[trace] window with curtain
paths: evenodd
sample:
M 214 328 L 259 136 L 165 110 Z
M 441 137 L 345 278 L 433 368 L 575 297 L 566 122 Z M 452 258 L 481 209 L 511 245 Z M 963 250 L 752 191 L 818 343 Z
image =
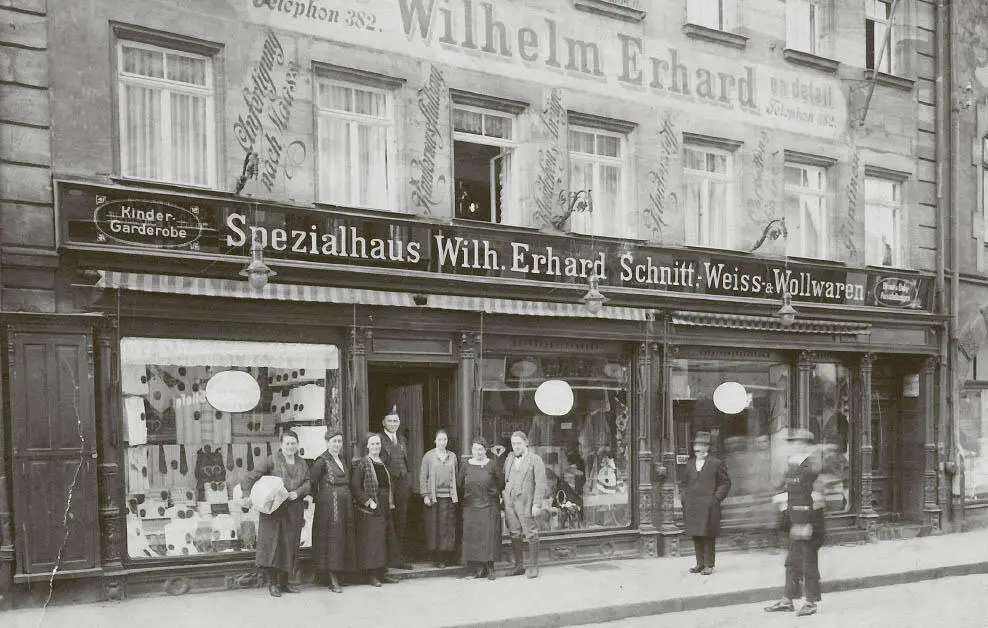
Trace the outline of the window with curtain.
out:
M 787 163 L 784 168 L 787 227 L 789 234 L 787 241 L 787 255 L 824 259 L 828 257 L 829 217 L 827 198 L 827 168 L 796 163 Z
M 455 195 L 455 215 L 459 218 L 499 224 L 524 225 L 515 183 L 517 178 L 514 154 L 517 145 L 516 130 L 516 117 L 509 113 L 460 104 L 455 104 L 453 110 L 453 152 Z
M 786 47 L 819 56 L 828 56 L 831 52 L 826 45 L 826 37 L 830 35 L 831 23 L 832 0 L 785 0 L 786 17 Z
M 242 480 L 279 448 L 279 433 L 290 428 L 300 436 L 300 457 L 311 461 L 325 450 L 325 432 L 342 428 L 339 352 L 335 345 L 246 342 L 126 337 L 121 340 L 121 385 L 125 458 L 127 553 L 133 559 L 161 558 L 248 551 L 255 549 L 258 510 L 243 508 Z M 311 543 L 312 498 L 308 498 L 301 540 L 303 547 Z
M 902 182 L 874 177 L 865 177 L 865 256 L 867 265 L 902 267 L 904 262 L 902 237 L 903 233 L 904 212 L 902 204 Z
M 214 95 L 212 60 L 206 56 L 130 41 L 120 41 L 117 47 L 120 155 L 121 172 L 122 176 L 207 187 L 215 183 L 215 160 Z
M 730 248 L 734 247 L 732 202 L 734 184 L 733 153 L 719 149 L 695 146 L 686 146 L 683 153 L 684 165 L 684 194 L 686 217 L 686 244 L 720 248 Z
M 376 209 L 391 209 L 396 205 L 392 200 L 396 187 L 394 165 L 396 155 L 392 93 L 384 89 L 321 78 L 316 83 L 317 144 L 318 162 L 318 191 L 320 202 L 331 204 L 364 207 Z
M 590 190 L 593 201 L 593 212 L 574 212 L 570 219 L 570 227 L 573 232 L 594 235 L 618 237 L 629 237 L 624 197 L 625 145 L 625 136 L 601 130 L 570 126 L 568 139 L 570 166 L 569 192 L 574 193 L 580 190 Z
M 738 20 L 738 5 L 741 0 L 687 0 L 687 23 L 723 31 L 732 31 L 736 28 Z
M 866 14 L 865 30 L 866 58 L 866 68 L 890 74 L 894 72 L 893 56 L 895 44 L 895 32 L 892 22 L 892 0 L 865 0 Z M 890 29 L 889 43 L 881 60 L 879 58 L 887 34 Z

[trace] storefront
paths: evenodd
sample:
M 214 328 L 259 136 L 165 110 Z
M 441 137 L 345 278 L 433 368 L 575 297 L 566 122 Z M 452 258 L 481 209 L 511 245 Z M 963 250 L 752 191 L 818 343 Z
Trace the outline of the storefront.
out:
M 34 514 L 44 511 L 29 493 L 53 480 L 52 501 L 63 484 L 86 488 L 68 507 L 69 546 L 79 545 L 70 586 L 95 586 L 103 598 L 255 585 L 251 560 L 258 513 L 244 509 L 239 481 L 276 448 L 279 432 L 290 427 L 299 433 L 304 458 L 321 454 L 325 430 L 342 428 L 351 447 L 392 408 L 398 408 L 415 469 L 440 426 L 450 431 L 451 449 L 462 454 L 475 434 L 483 435 L 498 458 L 510 450 L 510 433 L 524 430 L 547 467 L 553 509 L 542 523 L 548 561 L 667 555 L 692 550 L 679 542 L 677 472 L 687 461 L 694 432 L 710 430 L 735 484 L 725 508 L 725 545 L 746 548 L 774 541 L 770 497 L 781 481 L 786 429 L 798 426 L 814 431 L 824 460 L 830 528 L 837 538 L 861 537 L 875 523 L 902 519 L 938 527 L 936 356 L 939 320 L 930 313 L 931 277 L 777 261 L 691 249 L 661 249 L 578 236 L 428 222 L 380 215 L 255 203 L 245 199 L 57 182 L 63 288 L 79 313 L 64 317 L 12 316 L 6 341 L 11 373 L 13 503 L 18 587 L 49 577 L 53 560 Z M 62 456 L 63 469 L 86 458 L 81 481 L 66 473 L 46 475 L 21 465 L 45 447 Z M 255 287 L 239 274 L 250 258 L 252 240 L 277 274 Z M 594 273 L 607 300 L 598 308 L 581 301 Z M 794 322 L 777 318 L 780 291 L 790 294 L 797 311 Z M 410 512 L 410 555 L 420 557 L 415 508 Z M 49 395 L 61 409 L 54 415 L 34 401 Z M 84 446 L 59 449 L 79 428 Z M 304 559 L 298 576 L 312 577 Z

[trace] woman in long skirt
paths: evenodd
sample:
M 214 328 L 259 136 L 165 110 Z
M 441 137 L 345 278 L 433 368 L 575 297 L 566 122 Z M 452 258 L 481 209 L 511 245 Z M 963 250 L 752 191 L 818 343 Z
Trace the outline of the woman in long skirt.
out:
M 458 501 L 457 480 L 457 456 L 447 449 L 448 435 L 444 429 L 438 429 L 435 438 L 435 448 L 425 453 L 422 460 L 420 474 L 420 488 L 424 503 L 424 517 L 427 545 L 428 549 L 432 554 L 435 566 L 440 567 L 456 564 L 454 554 L 456 547 L 456 505 Z
M 266 475 L 282 478 L 289 498 L 272 514 L 260 513 L 256 544 L 256 565 L 264 571 L 270 595 L 280 597 L 282 593 L 299 593 L 298 589 L 288 583 L 294 567 L 304 522 L 303 515 L 304 506 L 303 499 L 309 492 L 310 482 L 307 462 L 297 455 L 299 444 L 298 436 L 294 431 L 288 430 L 281 435 L 281 449 L 261 463 L 242 483 L 243 492 L 248 493 L 258 479 Z
M 367 573 L 370 584 L 379 588 L 382 583 L 398 582 L 387 574 L 388 565 L 396 561 L 400 555 L 393 520 L 395 506 L 390 475 L 380 456 L 382 444 L 380 434 L 367 434 L 364 443 L 365 456 L 355 464 L 351 479 L 351 492 L 354 496 L 355 510 L 356 568 Z
M 497 462 L 487 457 L 487 442 L 481 437 L 475 437 L 471 447 L 471 457 L 461 464 L 458 480 L 463 508 L 463 559 L 473 570 L 475 578 L 495 579 L 494 563 L 498 559 L 501 545 L 501 528 L 500 507 L 501 493 L 504 488 L 504 478 Z
M 315 504 L 312 533 L 312 555 L 314 568 L 323 578 L 333 592 L 341 593 L 342 589 L 337 572 L 353 569 L 355 562 L 355 544 L 353 507 L 350 486 L 350 467 L 339 457 L 343 447 L 343 437 L 340 431 L 326 433 L 327 451 L 315 460 L 310 471 L 310 481 Z

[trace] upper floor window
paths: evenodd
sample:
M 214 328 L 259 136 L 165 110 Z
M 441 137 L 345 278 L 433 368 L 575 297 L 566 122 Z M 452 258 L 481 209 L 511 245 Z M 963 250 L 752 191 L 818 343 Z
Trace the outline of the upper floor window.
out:
M 686 145 L 684 149 L 684 196 L 686 228 L 686 244 L 720 248 L 732 248 L 736 245 L 733 226 L 734 220 L 732 209 L 735 192 L 735 156 L 733 151 L 701 145 Z
M 207 187 L 214 185 L 216 169 L 214 91 L 212 59 L 206 56 L 132 41 L 119 41 L 117 48 L 119 130 L 121 175 L 130 177 Z
M 316 106 L 318 159 L 318 191 L 320 202 L 381 209 L 396 208 L 396 153 L 393 96 L 390 90 L 321 77 L 317 82 Z
M 456 217 L 493 223 L 519 225 L 521 213 L 517 196 L 517 166 L 515 156 L 517 144 L 517 117 L 511 113 L 463 104 L 454 104 L 452 115 L 455 210 Z
M 895 41 L 895 34 L 892 21 L 892 0 L 865 0 L 866 10 L 865 32 L 866 40 L 866 68 L 879 71 L 891 75 L 895 69 L 892 61 Z M 882 56 L 882 50 L 888 32 L 889 41 Z
M 738 26 L 738 0 L 687 0 L 687 22 L 693 24 L 721 31 L 732 31 Z
M 787 255 L 815 258 L 828 258 L 828 227 L 829 223 L 827 175 L 827 169 L 820 166 L 789 162 L 785 164 L 784 170 L 786 211 L 788 236 L 787 241 Z
M 826 41 L 831 31 L 832 17 L 832 0 L 785 0 L 786 18 L 786 47 L 819 56 L 828 56 L 830 51 L 826 45 Z
M 865 260 L 867 265 L 900 267 L 904 266 L 904 212 L 902 198 L 902 181 L 869 176 L 865 180 Z
M 589 190 L 592 198 L 592 211 L 576 212 L 570 216 L 571 231 L 579 233 L 618 237 L 628 237 L 625 213 L 626 135 L 592 128 L 570 126 L 568 139 L 570 168 L 570 194 L 582 190 Z

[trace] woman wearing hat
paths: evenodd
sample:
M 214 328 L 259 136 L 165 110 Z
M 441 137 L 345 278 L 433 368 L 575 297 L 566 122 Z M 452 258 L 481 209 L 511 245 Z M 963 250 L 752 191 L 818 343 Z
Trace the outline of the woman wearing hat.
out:
M 316 459 L 310 471 L 310 483 L 314 496 L 315 505 L 312 530 L 312 557 L 315 570 L 323 576 L 325 582 L 333 592 L 341 593 L 342 589 L 336 573 L 353 569 L 355 562 L 355 547 L 353 507 L 350 486 L 350 469 L 340 456 L 343 446 L 343 437 L 340 431 L 327 431 L 326 436 L 327 451 Z
M 690 573 L 712 574 L 715 564 L 715 545 L 721 522 L 721 503 L 726 497 L 731 487 L 731 482 L 726 465 L 720 459 L 709 456 L 711 440 L 708 432 L 697 432 L 693 445 L 694 455 L 687 463 L 681 490 L 685 534 L 692 537 L 696 556 L 696 566 L 690 569 Z

